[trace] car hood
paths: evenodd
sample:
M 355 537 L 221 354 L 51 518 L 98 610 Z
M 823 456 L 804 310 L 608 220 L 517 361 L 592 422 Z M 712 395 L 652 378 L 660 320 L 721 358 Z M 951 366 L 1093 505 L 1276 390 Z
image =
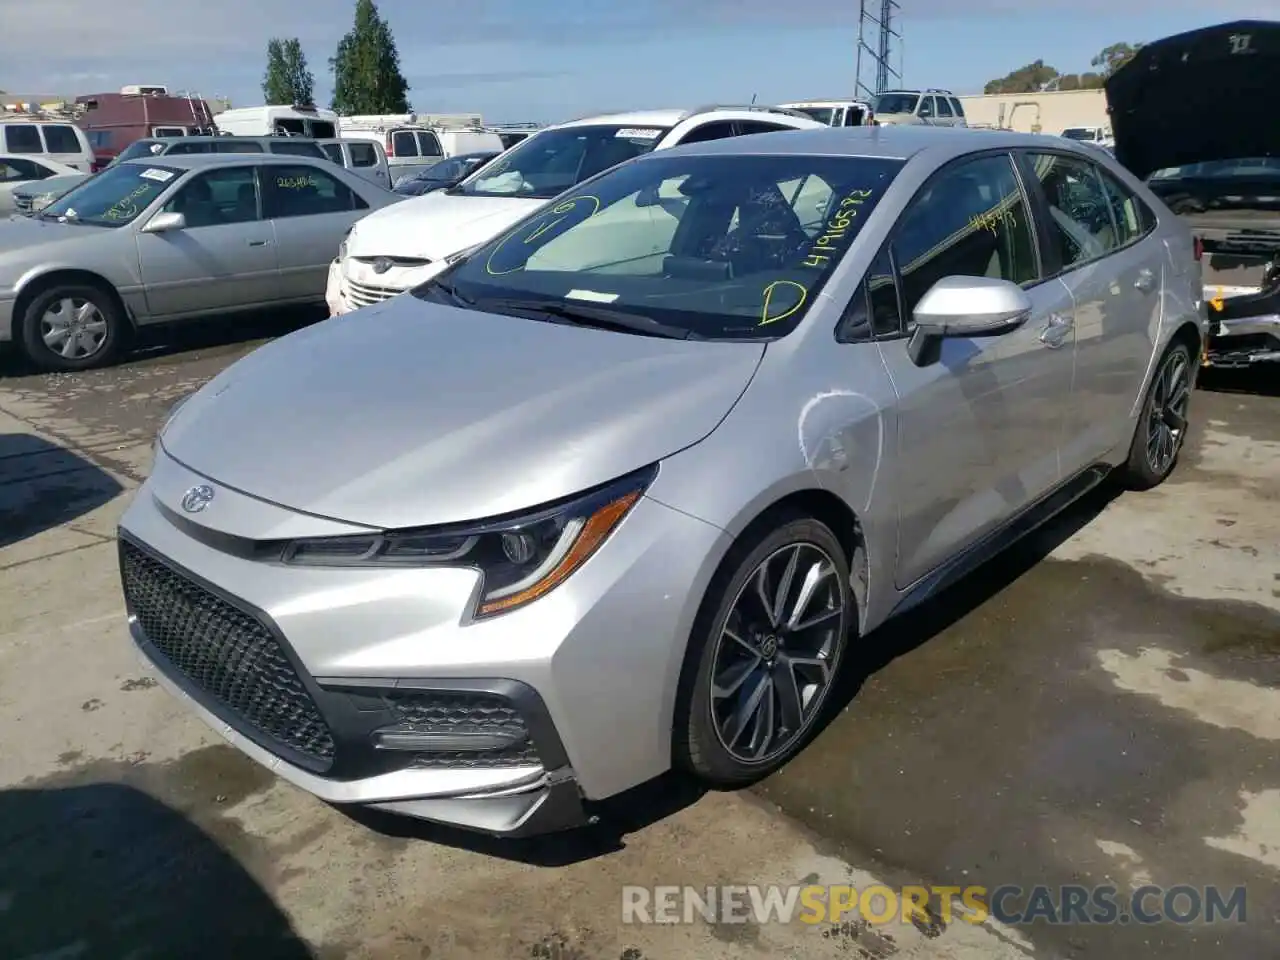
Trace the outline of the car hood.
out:
M 474 197 L 437 191 L 420 197 L 408 197 L 358 221 L 348 240 L 348 255 L 366 257 L 384 255 L 439 260 L 491 238 L 538 209 L 546 200 L 509 197 Z
M 90 174 L 79 173 L 57 176 L 35 181 L 26 182 L 14 188 L 14 193 L 29 196 L 41 196 L 51 193 L 63 194 L 88 178 Z
M 1263 21 L 1238 21 L 1175 35 L 1146 45 L 1105 83 L 1117 160 L 1143 180 L 1156 170 L 1214 160 L 1280 155 L 1280 128 L 1265 118 L 1280 75 L 1280 24 Z
M 668 340 L 463 310 L 407 296 L 315 325 L 266 345 L 222 372 L 182 404 L 162 433 L 161 443 L 168 455 L 211 480 L 268 501 L 319 516 L 380 528 L 405 528 L 487 518 L 537 506 L 617 478 L 698 442 L 716 428 L 746 389 L 765 350 L 764 344 Z
M 76 251 L 83 252 L 83 246 L 109 244 L 113 238 L 118 238 L 121 228 L 107 228 L 83 224 L 61 223 L 55 220 L 14 215 L 0 221 L 0 286 L 15 278 L 6 275 L 14 270 L 23 271 L 37 261 L 51 260 L 57 265 L 76 266 L 74 258 Z M 136 251 L 134 257 L 136 270 Z

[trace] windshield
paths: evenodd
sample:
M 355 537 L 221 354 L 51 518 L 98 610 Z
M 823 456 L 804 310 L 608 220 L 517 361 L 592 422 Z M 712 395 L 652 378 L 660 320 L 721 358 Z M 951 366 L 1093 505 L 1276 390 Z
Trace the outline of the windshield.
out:
M 1063 138 L 1079 141 L 1091 141 L 1095 139 L 1096 135 L 1095 131 L 1089 128 L 1068 128 L 1063 131 L 1062 136 Z
M 133 221 L 155 200 L 182 171 L 174 168 L 141 163 L 125 163 L 107 169 L 85 181 L 44 209 L 41 214 L 42 218 L 52 218 L 107 227 L 123 226 Z
M 829 126 L 833 124 L 833 119 L 836 113 L 836 107 L 797 107 L 789 108 L 804 114 L 821 123 Z
M 1154 180 L 1185 179 L 1228 180 L 1235 178 L 1268 178 L 1280 176 L 1280 158 L 1272 158 L 1260 157 L 1209 161 L 1177 167 L 1165 168 L 1154 172 L 1149 179 Z
M 916 94 L 904 93 L 885 93 L 876 98 L 873 111 L 877 114 L 914 114 L 920 97 Z
M 538 199 L 551 199 L 586 179 L 627 160 L 652 151 L 669 129 L 650 127 L 638 128 L 613 125 L 591 125 L 544 131 L 522 142 L 452 191 L 458 194 L 477 196 L 514 196 Z
M 776 338 L 795 328 L 903 163 L 899 160 L 830 156 L 660 156 L 614 170 L 529 218 L 414 293 L 497 313 L 593 311 L 659 325 L 681 337 L 740 340 Z
M 142 139 L 136 141 L 122 151 L 112 162 L 116 165 L 136 158 L 160 155 L 164 149 L 164 144 L 152 139 Z

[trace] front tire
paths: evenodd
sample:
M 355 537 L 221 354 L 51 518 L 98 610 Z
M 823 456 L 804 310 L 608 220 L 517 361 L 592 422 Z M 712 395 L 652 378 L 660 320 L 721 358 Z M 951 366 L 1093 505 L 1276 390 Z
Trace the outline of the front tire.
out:
M 122 309 L 110 292 L 97 286 L 82 284 L 58 284 L 38 294 L 31 300 L 21 319 L 21 339 L 24 351 L 33 364 L 45 371 L 62 372 L 78 371 L 106 365 L 120 352 L 127 332 Z
M 1125 485 L 1134 490 L 1151 489 L 1163 482 L 1173 470 L 1186 437 L 1189 405 L 1194 382 L 1193 358 L 1186 344 L 1178 342 L 1168 348 L 1157 367 L 1142 408 L 1123 475 Z
M 761 778 L 781 767 L 805 746 L 825 705 L 843 656 L 855 607 L 845 552 L 830 529 L 814 518 L 791 514 L 771 530 L 748 538 L 733 547 L 708 591 L 693 631 L 677 698 L 674 744 L 676 763 L 710 785 L 736 788 Z

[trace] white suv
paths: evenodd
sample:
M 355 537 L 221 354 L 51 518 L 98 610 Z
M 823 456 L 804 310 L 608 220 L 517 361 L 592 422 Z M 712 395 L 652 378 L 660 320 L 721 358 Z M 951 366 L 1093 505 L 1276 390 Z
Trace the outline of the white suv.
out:
M 455 255 L 492 238 L 547 202 L 583 180 L 638 155 L 683 144 L 767 132 L 820 128 L 824 125 L 800 113 L 780 108 L 715 106 L 689 110 L 659 110 L 616 114 L 580 119 L 538 131 L 454 187 L 407 200 L 364 217 L 352 227 L 330 268 L 326 296 L 332 315 L 343 313 L 381 301 L 416 286 L 443 270 Z
M 925 125 L 966 127 L 967 123 L 961 102 L 951 91 L 935 88 L 923 90 L 891 90 L 878 94 L 874 106 L 875 121 L 879 125 Z

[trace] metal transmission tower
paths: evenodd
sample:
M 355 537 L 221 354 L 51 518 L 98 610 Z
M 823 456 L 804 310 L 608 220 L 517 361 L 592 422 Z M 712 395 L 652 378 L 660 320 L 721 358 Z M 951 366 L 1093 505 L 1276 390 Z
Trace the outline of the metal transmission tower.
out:
M 860 10 L 856 62 L 856 95 L 869 97 L 890 88 L 892 81 L 901 82 L 901 49 L 902 37 L 896 25 L 900 12 L 900 4 L 894 0 L 859 0 Z M 899 70 L 894 70 L 892 63 L 895 44 L 898 48 Z M 873 86 L 868 84 L 864 70 L 874 74 Z M 875 47 L 869 42 L 868 35 L 875 32 Z

